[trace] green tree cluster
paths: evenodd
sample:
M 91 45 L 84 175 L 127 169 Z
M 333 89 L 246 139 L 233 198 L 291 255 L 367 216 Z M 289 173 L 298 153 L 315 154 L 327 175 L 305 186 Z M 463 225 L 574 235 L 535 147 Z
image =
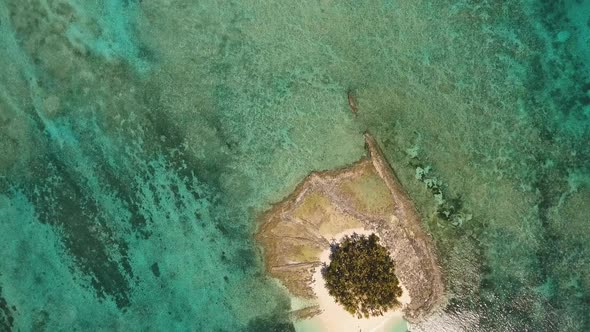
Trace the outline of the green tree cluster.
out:
M 339 243 L 333 242 L 331 246 L 330 263 L 323 266 L 322 272 L 329 294 L 350 313 L 360 318 L 374 316 L 380 316 L 387 311 L 401 306 L 398 298 L 403 294 L 398 279 L 394 273 L 394 264 L 386 248 L 379 244 L 379 238 L 374 233 L 368 236 L 353 233 L 349 236 L 345 236 Z

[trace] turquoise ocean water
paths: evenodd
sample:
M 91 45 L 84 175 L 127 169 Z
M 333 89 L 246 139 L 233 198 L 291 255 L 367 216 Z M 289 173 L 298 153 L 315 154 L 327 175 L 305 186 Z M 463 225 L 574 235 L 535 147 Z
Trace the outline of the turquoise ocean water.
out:
M 2 331 L 291 331 L 289 295 L 264 273 L 261 252 L 253 238 L 258 214 L 293 190 L 308 172 L 345 166 L 364 155 L 362 133 L 368 128 L 375 136 L 423 216 L 424 225 L 434 238 L 446 276 L 449 301 L 442 313 L 414 331 L 590 331 L 590 81 L 590 1 L 426 1 L 392 0 L 351 1 L 36 0 L 0 0 L 0 327 Z M 359 116 L 351 115 L 345 97 L 350 89 L 358 100 Z

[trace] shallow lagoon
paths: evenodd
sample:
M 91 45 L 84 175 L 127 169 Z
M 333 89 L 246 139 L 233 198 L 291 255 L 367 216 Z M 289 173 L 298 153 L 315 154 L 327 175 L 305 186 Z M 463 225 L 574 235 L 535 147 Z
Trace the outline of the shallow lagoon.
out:
M 367 1 L 237 2 L 162 0 L 88 2 L 80 0 L 3 0 L 0 4 L 0 245 L 0 327 L 15 330 L 121 330 L 290 331 L 288 295 L 265 275 L 259 249 L 253 239 L 257 215 L 286 195 L 311 171 L 346 166 L 364 154 L 362 132 L 371 130 L 422 214 L 424 224 L 436 242 L 446 274 L 450 301 L 444 313 L 414 330 L 521 331 L 589 330 L 590 284 L 590 217 L 590 89 L 587 63 L 590 3 L 569 1 L 551 6 L 532 1 L 493 2 L 469 1 Z M 355 117 L 347 110 L 346 91 L 354 91 L 360 113 Z

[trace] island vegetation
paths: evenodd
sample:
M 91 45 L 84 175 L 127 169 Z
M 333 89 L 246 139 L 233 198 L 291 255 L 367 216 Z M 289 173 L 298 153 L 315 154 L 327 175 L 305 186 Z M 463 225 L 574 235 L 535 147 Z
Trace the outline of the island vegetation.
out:
M 339 242 L 333 242 L 331 246 L 330 263 L 323 266 L 322 273 L 330 295 L 349 312 L 359 318 L 382 315 L 389 310 L 400 306 L 398 299 L 402 294 L 402 290 L 395 274 L 394 263 L 385 247 L 379 244 L 379 237 L 373 233 L 367 236 L 354 233 L 345 237 Z

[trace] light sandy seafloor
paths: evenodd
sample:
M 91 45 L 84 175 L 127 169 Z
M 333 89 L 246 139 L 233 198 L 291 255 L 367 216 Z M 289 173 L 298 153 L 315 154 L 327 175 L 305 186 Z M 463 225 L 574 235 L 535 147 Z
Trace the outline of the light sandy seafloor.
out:
M 382 316 L 367 318 L 358 318 L 350 314 L 339 304 L 334 299 L 329 293 L 325 285 L 324 280 L 321 274 L 321 268 L 317 267 L 313 275 L 312 288 L 317 298 L 316 302 L 322 312 L 310 319 L 302 320 L 295 323 L 296 330 L 301 332 L 316 331 L 346 331 L 401 332 L 407 330 L 407 324 L 402 316 L 403 314 L 401 310 L 411 299 L 408 292 L 402 285 L 403 293 L 399 300 L 402 304 L 402 307 L 387 312 Z M 369 235 L 375 232 L 360 228 L 353 228 L 334 235 L 333 240 L 337 241 L 341 241 L 344 236 L 355 233 L 363 235 Z M 323 263 L 329 263 L 330 250 L 324 250 L 320 255 L 319 259 Z

